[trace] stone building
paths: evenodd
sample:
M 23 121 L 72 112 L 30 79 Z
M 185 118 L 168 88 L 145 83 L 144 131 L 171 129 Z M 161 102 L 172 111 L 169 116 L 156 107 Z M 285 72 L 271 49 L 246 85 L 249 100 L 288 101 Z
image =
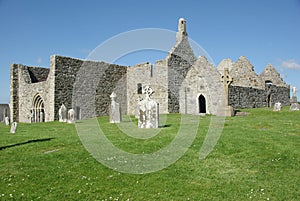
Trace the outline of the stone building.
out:
M 9 104 L 0 104 L 0 122 L 3 122 L 5 119 L 5 117 L 10 117 L 10 113 Z
M 50 68 L 31 67 L 20 64 L 12 64 L 10 68 L 11 81 L 10 86 L 10 98 L 11 120 L 21 122 L 34 122 L 53 121 L 58 119 L 58 110 L 63 103 L 69 109 L 74 108 L 76 119 L 95 117 L 109 114 L 110 95 L 114 92 L 118 95 L 116 100 L 120 105 L 122 114 L 134 114 L 138 101 L 142 96 L 142 87 L 149 85 L 155 91 L 151 98 L 159 103 L 159 113 L 178 113 L 195 114 L 204 113 L 218 115 L 223 115 L 224 101 L 228 97 L 228 104 L 236 108 L 246 108 L 270 106 L 278 101 L 285 105 L 290 104 L 290 87 L 282 79 L 274 67 L 268 65 L 260 76 L 256 74 L 252 65 L 245 57 L 241 57 L 235 62 L 225 59 L 216 67 L 203 56 L 196 58 L 189 43 L 186 28 L 186 21 L 182 18 L 179 19 L 175 45 L 169 52 L 165 59 L 158 61 L 154 64 L 146 63 L 129 66 L 122 66 L 115 64 L 111 64 L 100 61 L 90 61 L 54 55 L 50 57 Z M 221 78 L 226 68 L 233 80 L 229 85 L 228 94 L 225 94 Z

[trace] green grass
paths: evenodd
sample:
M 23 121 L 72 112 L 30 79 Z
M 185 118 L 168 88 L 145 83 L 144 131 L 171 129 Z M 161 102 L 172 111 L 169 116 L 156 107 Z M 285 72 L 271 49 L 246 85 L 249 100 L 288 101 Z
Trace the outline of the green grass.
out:
M 74 125 L 56 122 L 33 124 L 24 124 L 20 123 L 16 134 L 9 134 L 9 128 L 0 123 L 0 200 L 269 200 L 300 200 L 300 111 L 291 112 L 286 108 L 279 112 L 274 112 L 268 108 L 242 110 L 250 113 L 248 116 L 227 117 L 223 132 L 213 151 L 203 160 L 199 160 L 199 152 L 210 123 L 210 116 L 200 117 L 200 127 L 195 140 L 184 156 L 170 166 L 160 171 L 147 174 L 131 174 L 119 173 L 104 166 L 93 158 L 86 150 L 79 139 Z M 152 153 L 169 144 L 175 136 L 180 126 L 180 114 L 169 114 L 167 118 L 166 126 L 158 129 L 160 133 L 150 139 L 135 139 L 120 132 L 116 124 L 108 124 L 108 117 L 100 117 L 98 120 L 108 139 L 119 148 L 132 153 Z

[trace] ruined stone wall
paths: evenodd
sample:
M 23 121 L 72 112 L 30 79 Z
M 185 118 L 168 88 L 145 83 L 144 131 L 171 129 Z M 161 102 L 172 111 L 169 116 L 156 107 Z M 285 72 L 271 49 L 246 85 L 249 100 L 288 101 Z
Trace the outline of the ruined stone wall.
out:
M 9 104 L 0 104 L 0 122 L 3 122 L 5 119 L 5 117 L 9 117 L 10 119 L 10 111 Z
M 273 85 L 272 87 L 271 85 L 271 90 L 265 89 L 265 90 L 249 87 L 233 86 L 229 86 L 229 105 L 230 105 L 237 109 L 240 108 L 252 108 L 265 107 L 269 106 L 272 107 L 276 102 L 280 102 L 284 105 L 289 105 L 290 95 L 289 96 L 290 90 L 288 87 L 277 86 Z
M 167 60 L 168 70 L 168 109 L 170 113 L 178 113 L 180 109 L 179 106 L 179 91 L 183 81 L 188 71 L 189 70 L 196 59 L 188 41 L 188 40 L 187 36 L 181 34 L 179 38 L 179 33 L 177 33 L 177 43 L 172 49 L 166 59 Z
M 151 97 L 155 101 L 159 104 L 159 109 L 160 113 L 168 113 L 168 87 L 167 66 L 165 60 L 156 61 L 155 65 L 148 63 L 139 64 L 132 67 L 128 67 L 127 82 L 128 114 L 134 114 L 139 99 L 145 98 L 145 95 L 141 93 L 138 93 L 138 87 L 139 83 L 142 88 L 148 85 L 154 90 L 154 92 Z
M 113 64 L 109 64 L 107 69 L 106 70 L 105 68 L 104 75 L 100 77 L 97 88 L 96 95 L 95 99 L 96 111 L 97 116 L 100 116 L 109 115 L 109 107 L 111 103 L 111 100 L 110 95 L 114 92 L 116 93 L 117 97 L 116 96 L 116 100 L 120 105 L 121 113 L 123 114 L 127 114 L 127 67 Z
M 42 82 L 42 81 L 46 81 L 48 77 L 50 69 L 48 68 L 32 67 L 27 67 L 27 69 L 31 79 L 31 83 Z
M 45 121 L 50 121 L 54 120 L 50 118 L 52 112 L 49 108 L 51 102 L 49 98 L 49 88 L 51 84 L 45 77 L 49 75 L 49 69 L 38 67 L 32 67 L 26 66 L 19 64 L 13 64 L 11 67 L 11 117 L 13 121 L 23 122 L 27 122 L 27 123 L 31 122 L 31 110 L 33 106 L 33 99 L 38 93 L 42 97 L 45 107 L 44 106 L 45 114 Z M 35 75 L 35 79 L 33 81 L 30 74 L 30 70 L 34 71 Z M 45 80 L 41 81 L 37 82 L 37 80 Z
M 126 68 L 128 67 L 109 64 L 104 62 L 88 61 L 66 57 L 58 56 L 54 56 L 55 70 L 55 104 L 54 109 L 55 119 L 58 119 L 58 110 L 63 103 L 68 109 L 73 108 L 75 109 L 80 108 L 81 118 L 89 118 L 104 115 L 108 115 L 108 108 L 110 101 L 109 97 L 114 89 L 118 97 L 115 101 L 119 102 L 125 113 L 127 107 L 126 92 Z M 118 82 L 122 83 L 121 87 L 116 86 Z
M 210 63 L 207 60 L 203 55 L 195 62 L 191 69 L 188 73 L 182 87 L 180 91 L 180 113 L 185 114 L 192 114 L 196 115 L 200 113 L 200 107 L 199 98 L 201 94 L 205 99 L 204 107 L 206 111 L 204 113 L 217 115 L 221 115 L 222 110 L 225 96 L 222 82 L 221 84 L 220 75 L 216 68 Z

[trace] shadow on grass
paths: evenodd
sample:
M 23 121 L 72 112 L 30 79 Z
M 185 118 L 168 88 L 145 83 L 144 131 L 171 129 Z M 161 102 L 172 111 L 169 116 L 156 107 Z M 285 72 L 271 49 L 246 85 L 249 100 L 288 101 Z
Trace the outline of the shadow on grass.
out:
M 160 125 L 159 128 L 164 128 L 171 127 L 171 124 L 166 124 L 164 125 Z
M 43 138 L 45 139 L 41 139 L 29 140 L 28 141 L 14 144 L 0 147 L 0 150 L 2 150 L 13 147 L 27 144 L 32 143 L 38 142 L 49 141 L 53 139 L 56 139 L 54 138 Z

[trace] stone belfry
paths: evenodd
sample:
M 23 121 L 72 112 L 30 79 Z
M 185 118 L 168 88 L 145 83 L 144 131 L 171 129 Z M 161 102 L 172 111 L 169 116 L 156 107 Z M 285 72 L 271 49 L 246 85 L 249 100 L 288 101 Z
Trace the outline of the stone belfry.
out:
M 186 20 L 184 18 L 180 18 L 178 22 L 178 31 L 176 35 L 177 42 L 180 42 L 183 38 L 187 36 L 186 27 Z
M 179 112 L 180 107 L 179 100 L 179 91 L 188 71 L 189 71 L 193 63 L 195 62 L 196 58 L 188 40 L 188 35 L 186 29 L 186 21 L 183 17 L 178 20 L 178 30 L 176 34 L 176 43 L 170 51 L 166 59 L 168 67 L 168 112 L 175 113 Z

